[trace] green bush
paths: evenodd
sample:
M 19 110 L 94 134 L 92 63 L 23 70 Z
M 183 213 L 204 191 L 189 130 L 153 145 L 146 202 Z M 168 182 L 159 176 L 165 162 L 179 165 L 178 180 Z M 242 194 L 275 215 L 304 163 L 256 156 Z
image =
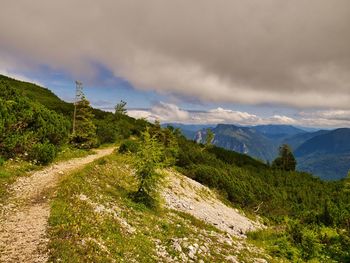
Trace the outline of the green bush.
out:
M 29 153 L 34 152 L 33 146 L 39 143 L 47 142 L 55 146 L 59 146 L 65 143 L 68 137 L 68 131 L 70 127 L 69 121 L 61 115 L 44 107 L 44 106 L 39 103 L 30 100 L 26 97 L 23 96 L 6 82 L 0 80 L 0 155 L 6 159 L 16 157 L 22 157 Z
M 1 166 L 5 163 L 5 159 L 4 158 L 0 156 L 0 166 Z
M 56 156 L 56 149 L 54 145 L 46 142 L 47 143 L 38 143 L 33 146 L 31 151 L 29 155 L 30 159 L 35 160 L 40 164 L 42 164 L 44 165 L 49 163 L 53 161 L 53 160 Z
M 309 260 L 313 258 L 318 258 L 320 255 L 322 251 L 322 244 L 320 244 L 317 233 L 310 229 L 304 229 L 303 232 L 302 238 L 301 245 L 303 256 L 304 259 Z
M 129 140 L 124 140 L 122 144 L 120 146 L 118 152 L 121 153 L 136 153 L 139 149 L 139 143 L 134 140 L 127 139 Z
M 110 143 L 114 143 L 115 142 L 117 138 L 117 134 L 115 126 L 112 121 L 113 120 L 106 119 L 108 120 L 101 120 L 97 122 L 95 124 L 97 128 L 96 132 L 98 140 L 100 144 Z

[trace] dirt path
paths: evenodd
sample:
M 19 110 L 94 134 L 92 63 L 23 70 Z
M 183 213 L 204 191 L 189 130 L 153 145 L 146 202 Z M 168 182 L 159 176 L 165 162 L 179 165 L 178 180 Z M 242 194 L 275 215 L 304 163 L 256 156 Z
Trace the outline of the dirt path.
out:
M 0 262 L 47 262 L 47 257 L 46 247 L 48 239 L 45 235 L 46 232 L 47 222 L 50 212 L 49 199 L 49 194 L 57 184 L 60 176 L 73 170 L 81 167 L 97 159 L 112 153 L 115 148 L 108 148 L 106 149 L 96 150 L 96 154 L 81 158 L 74 159 L 56 164 L 34 173 L 31 176 L 19 178 L 11 187 L 11 195 L 6 205 L 0 210 Z

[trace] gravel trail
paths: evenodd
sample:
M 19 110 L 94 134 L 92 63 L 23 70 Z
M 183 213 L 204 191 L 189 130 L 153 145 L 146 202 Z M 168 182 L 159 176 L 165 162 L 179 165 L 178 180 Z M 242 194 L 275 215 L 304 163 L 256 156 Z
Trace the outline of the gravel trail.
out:
M 78 158 L 52 165 L 29 176 L 25 176 L 18 179 L 10 188 L 10 196 L 6 205 L 0 208 L 0 262 L 24 262 L 28 263 L 35 262 L 46 262 L 48 257 L 46 248 L 48 240 L 46 236 L 47 223 L 50 213 L 49 197 L 59 180 L 60 176 L 82 167 L 91 162 L 112 153 L 115 148 L 97 149 L 95 154 L 80 158 Z

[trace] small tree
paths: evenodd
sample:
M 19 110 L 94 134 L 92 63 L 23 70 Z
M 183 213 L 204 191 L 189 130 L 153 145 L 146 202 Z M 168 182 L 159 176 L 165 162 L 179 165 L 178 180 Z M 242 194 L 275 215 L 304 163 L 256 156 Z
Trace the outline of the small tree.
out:
M 83 148 L 88 149 L 96 146 L 97 142 L 96 127 L 93 122 L 93 118 L 94 116 L 92 112 L 92 108 L 90 107 L 90 103 L 83 94 L 81 98 L 77 103 L 76 124 L 75 131 L 72 135 L 71 142 L 79 148 Z
M 283 144 L 279 149 L 279 157 L 278 157 L 273 161 L 272 166 L 273 168 L 280 169 L 286 171 L 295 171 L 296 167 L 296 160 L 290 148 L 287 144 Z
M 143 143 L 140 148 L 136 155 L 136 175 L 139 181 L 139 187 L 137 192 L 136 197 L 147 204 L 153 205 L 156 198 L 157 189 L 160 179 L 160 175 L 156 171 L 157 168 L 163 167 L 163 156 L 164 150 L 163 146 L 159 143 L 155 136 L 150 136 L 149 129 L 145 129 L 147 130 L 142 134 Z
M 210 129 L 207 129 L 206 132 L 206 138 L 205 143 L 206 147 L 209 147 L 212 143 L 215 135 L 214 134 Z
M 156 125 L 151 128 L 153 129 L 147 128 L 142 134 L 142 144 L 137 147 L 138 151 L 136 154 L 136 175 L 139 181 L 139 187 L 136 196 L 137 200 L 142 202 L 152 207 L 156 207 L 158 198 L 158 188 L 161 181 L 161 174 L 157 172 L 157 168 L 163 168 L 171 166 L 175 164 L 178 153 L 178 144 L 174 132 L 170 129 L 162 129 Z
M 127 113 L 126 106 L 127 103 L 125 101 L 121 100 L 115 107 L 115 114 L 116 116 L 125 115 Z

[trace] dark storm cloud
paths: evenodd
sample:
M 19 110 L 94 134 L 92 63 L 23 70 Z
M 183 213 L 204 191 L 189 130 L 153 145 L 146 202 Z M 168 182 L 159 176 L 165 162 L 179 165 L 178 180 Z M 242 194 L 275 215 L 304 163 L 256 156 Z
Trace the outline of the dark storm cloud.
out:
M 310 0 L 306 1 L 262 0 L 239 1 L 229 0 L 152 0 L 68 1 L 31 1 L 19 0 L 15 1 L 2 1 L 0 21 L 0 58 L 11 58 L 16 66 L 25 60 L 23 66 L 44 64 L 90 79 L 95 78 L 99 71 L 92 65 L 101 64 L 116 75 L 124 77 L 139 89 L 151 90 L 196 98 L 203 101 L 257 104 L 268 103 L 298 107 L 339 108 L 350 108 L 350 0 Z

